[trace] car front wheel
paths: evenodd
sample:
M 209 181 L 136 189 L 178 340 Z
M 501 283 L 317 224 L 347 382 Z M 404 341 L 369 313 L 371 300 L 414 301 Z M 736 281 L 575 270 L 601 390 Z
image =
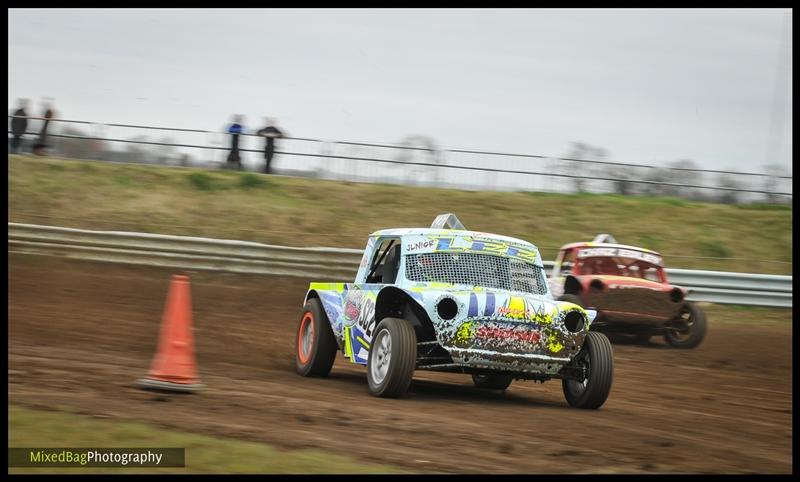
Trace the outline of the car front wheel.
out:
M 587 334 L 581 350 L 572 362 L 576 368 L 581 368 L 584 375 L 581 379 L 571 378 L 562 379 L 562 386 L 565 397 L 570 406 L 578 408 L 591 409 L 596 409 L 603 405 L 609 395 L 613 380 L 613 354 L 611 344 L 608 338 L 602 333 L 592 331 Z
M 412 325 L 405 320 L 396 318 L 385 318 L 378 325 L 371 343 L 367 366 L 367 379 L 370 392 L 375 396 L 391 398 L 400 397 L 407 391 L 412 379 L 415 368 L 417 355 L 416 334 Z
M 694 303 L 686 302 L 682 308 L 678 318 L 672 324 L 673 330 L 667 332 L 664 336 L 665 341 L 670 345 L 676 348 L 694 348 L 700 344 L 705 337 L 707 326 L 705 315 Z

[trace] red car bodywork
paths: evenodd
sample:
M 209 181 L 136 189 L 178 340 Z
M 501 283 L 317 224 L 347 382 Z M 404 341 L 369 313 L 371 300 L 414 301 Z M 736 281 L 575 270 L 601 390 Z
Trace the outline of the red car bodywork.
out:
M 642 248 L 618 244 L 586 242 L 567 244 L 561 248 L 550 278 L 552 295 L 557 298 L 565 294 L 571 294 L 579 297 L 583 306 L 597 310 L 598 314 L 593 325 L 637 325 L 657 329 L 678 317 L 687 293 L 686 289 L 670 284 L 663 267 L 663 259 L 659 253 Z

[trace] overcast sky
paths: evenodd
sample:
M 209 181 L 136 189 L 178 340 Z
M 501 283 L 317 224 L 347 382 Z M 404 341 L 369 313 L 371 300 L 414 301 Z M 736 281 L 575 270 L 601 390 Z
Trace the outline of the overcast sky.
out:
M 791 171 L 791 11 L 784 9 L 748 10 L 361 10 L 248 10 L 109 10 L 9 9 L 8 106 L 13 108 L 18 97 L 30 98 L 38 115 L 41 97 L 53 97 L 61 118 L 217 130 L 235 113 L 245 114 L 247 128 L 258 127 L 264 116 L 275 116 L 291 136 L 394 143 L 409 134 L 428 134 L 442 147 L 484 149 L 555 156 L 566 154 L 573 140 L 607 148 L 613 161 L 658 164 L 690 158 L 703 167 L 761 172 L 767 162 L 778 162 Z

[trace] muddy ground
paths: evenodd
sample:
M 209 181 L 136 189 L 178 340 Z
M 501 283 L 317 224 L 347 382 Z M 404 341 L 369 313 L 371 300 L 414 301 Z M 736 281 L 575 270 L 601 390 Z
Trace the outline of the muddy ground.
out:
M 406 399 L 379 399 L 368 394 L 364 371 L 339 358 L 329 379 L 302 378 L 294 373 L 293 338 L 308 279 L 190 272 L 197 359 L 205 392 L 193 395 L 161 395 L 136 389 L 132 383 L 147 373 L 156 345 L 171 270 L 58 259 L 40 256 L 9 255 L 8 391 L 10 403 L 45 409 L 60 408 L 101 418 L 138 420 L 167 428 L 269 443 L 284 448 L 318 448 L 370 461 L 397 465 L 413 471 L 476 472 L 791 472 L 791 412 L 791 322 L 756 325 L 711 319 L 707 339 L 696 351 L 671 350 L 655 337 L 648 347 L 616 339 L 614 385 L 608 402 L 598 411 L 571 410 L 564 401 L 559 380 L 541 384 L 517 381 L 504 393 L 473 389 L 469 376 L 418 371 Z

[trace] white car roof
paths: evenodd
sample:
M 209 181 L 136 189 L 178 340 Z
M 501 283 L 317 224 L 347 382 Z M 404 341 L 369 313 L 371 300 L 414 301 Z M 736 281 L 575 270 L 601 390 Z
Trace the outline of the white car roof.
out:
M 429 228 L 394 228 L 376 231 L 369 236 L 372 237 L 395 236 L 401 237 L 410 236 L 444 236 L 475 237 L 485 239 L 494 239 L 512 243 L 537 248 L 534 244 L 527 241 L 516 238 L 489 233 L 475 231 L 465 230 L 437 229 Z

